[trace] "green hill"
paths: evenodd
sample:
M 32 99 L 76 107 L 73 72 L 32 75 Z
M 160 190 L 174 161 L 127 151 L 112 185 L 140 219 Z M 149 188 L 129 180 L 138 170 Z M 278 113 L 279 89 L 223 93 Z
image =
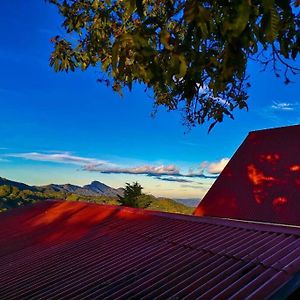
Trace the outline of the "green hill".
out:
M 186 206 L 180 203 L 178 203 L 174 200 L 166 198 L 154 198 L 152 202 L 148 208 L 147 209 L 175 213 L 188 214 L 192 214 L 194 210 L 194 208 Z
M 69 192 L 64 189 L 58 189 L 56 190 L 52 188 L 33 187 L 20 183 L 1 178 L 2 182 L 0 182 L 0 212 L 4 211 L 24 205 L 31 204 L 40 201 L 44 201 L 48 199 L 59 199 L 69 201 L 84 201 L 101 204 L 120 205 L 117 197 L 104 195 L 94 196 L 81 195 L 76 193 Z M 147 209 L 167 212 L 187 214 L 191 214 L 194 209 L 179 203 L 171 199 L 163 198 L 157 198 L 151 195 L 147 195 L 151 200 L 151 204 Z

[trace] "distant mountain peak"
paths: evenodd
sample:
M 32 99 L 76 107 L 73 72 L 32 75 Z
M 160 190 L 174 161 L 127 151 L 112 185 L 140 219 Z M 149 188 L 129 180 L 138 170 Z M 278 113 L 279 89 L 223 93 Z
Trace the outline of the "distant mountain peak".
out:
M 15 187 L 19 188 L 21 190 L 33 190 L 31 191 L 35 190 L 35 187 L 30 186 L 26 184 L 14 181 L 12 181 L 8 179 L 1 177 L 0 178 L 0 185 L 14 186 Z
M 83 186 L 83 188 L 100 195 L 113 196 L 117 196 L 122 194 L 122 193 L 119 189 L 115 189 L 101 182 L 97 181 L 93 181 L 88 185 Z
M 103 183 L 99 181 L 93 181 L 88 185 L 91 186 L 104 186 L 109 187 Z
M 75 185 L 67 183 L 68 184 L 52 184 L 41 186 L 30 186 L 23 183 L 12 181 L 5 178 L 0 177 L 0 185 L 6 185 L 18 187 L 21 190 L 36 190 L 40 191 L 47 190 L 51 190 L 56 192 L 69 193 L 74 193 L 79 195 L 88 196 L 108 196 L 115 197 L 123 195 L 123 189 L 116 189 L 109 186 L 99 181 L 93 181 L 89 184 L 82 187 Z

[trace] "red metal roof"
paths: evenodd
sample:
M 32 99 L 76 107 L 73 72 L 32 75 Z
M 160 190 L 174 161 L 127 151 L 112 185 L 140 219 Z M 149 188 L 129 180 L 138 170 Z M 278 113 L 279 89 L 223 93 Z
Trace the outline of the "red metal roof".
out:
M 203 299 L 261 299 L 269 297 L 295 277 L 300 270 L 300 228 L 252 223 L 215 218 L 187 216 L 78 202 L 47 201 L 0 214 L 0 299 L 129 299 L 168 299 L 193 299 L 199 297 Z
M 194 214 L 198 216 L 211 216 L 276 223 L 280 223 L 300 225 L 300 126 L 285 127 L 251 132 L 232 158 L 199 205 Z

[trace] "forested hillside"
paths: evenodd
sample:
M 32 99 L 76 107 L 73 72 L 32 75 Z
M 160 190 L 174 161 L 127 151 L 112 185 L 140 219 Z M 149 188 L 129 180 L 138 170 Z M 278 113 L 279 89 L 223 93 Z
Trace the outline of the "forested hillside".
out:
M 94 196 L 83 194 L 79 194 L 75 192 L 70 192 L 70 185 L 64 185 L 60 186 L 56 185 L 50 185 L 42 187 L 30 186 L 22 183 L 11 181 L 0 177 L 0 212 L 1 212 L 24 205 L 32 204 L 38 201 L 44 201 L 48 199 L 60 199 L 70 201 L 86 201 L 101 204 L 120 205 L 119 199 L 117 195 L 111 196 L 111 188 L 101 183 L 97 183 L 98 186 L 102 185 L 108 188 L 107 191 L 108 195 L 99 194 Z M 147 209 L 178 213 L 189 214 L 193 213 L 193 208 L 188 207 L 171 199 L 163 198 L 157 198 L 151 195 L 149 195 L 151 202 Z M 95 182 L 89 186 L 95 187 Z M 75 190 L 76 191 L 80 191 L 78 186 Z M 116 191 L 121 191 L 121 189 L 113 189 Z

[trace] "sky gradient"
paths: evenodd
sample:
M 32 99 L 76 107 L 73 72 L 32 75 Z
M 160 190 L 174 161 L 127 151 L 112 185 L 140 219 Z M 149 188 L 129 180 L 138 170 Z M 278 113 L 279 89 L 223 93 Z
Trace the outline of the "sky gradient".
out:
M 84 72 L 78 71 L 74 73 L 55 73 L 49 66 L 49 58 L 52 48 L 50 38 L 63 32 L 60 28 L 61 20 L 54 6 L 42 1 L 31 0 L 25 1 L 3 1 L 0 20 L 2 35 L 0 43 L 0 105 L 1 109 L 0 132 L 0 176 L 30 184 L 41 185 L 51 183 L 70 183 L 83 185 L 93 180 L 98 180 L 114 187 L 124 186 L 125 182 L 139 181 L 145 188 L 145 192 L 160 196 L 179 198 L 202 198 L 218 174 L 250 131 L 259 129 L 296 124 L 300 124 L 299 76 L 293 78 L 294 83 L 287 86 L 283 83 L 283 78 L 278 79 L 269 71 L 263 73 L 256 63 L 249 63 L 248 70 L 252 85 L 249 91 L 249 111 L 236 111 L 234 121 L 228 119 L 216 126 L 210 134 L 206 133 L 208 126 L 199 127 L 187 132 L 187 128 L 183 126 L 180 112 L 167 112 L 163 109 L 159 110 L 155 118 L 151 117 L 153 102 L 149 93 L 145 94 L 142 86 L 135 85 L 131 93 L 125 91 L 123 98 L 105 86 L 96 82 L 101 70 L 95 69 Z

